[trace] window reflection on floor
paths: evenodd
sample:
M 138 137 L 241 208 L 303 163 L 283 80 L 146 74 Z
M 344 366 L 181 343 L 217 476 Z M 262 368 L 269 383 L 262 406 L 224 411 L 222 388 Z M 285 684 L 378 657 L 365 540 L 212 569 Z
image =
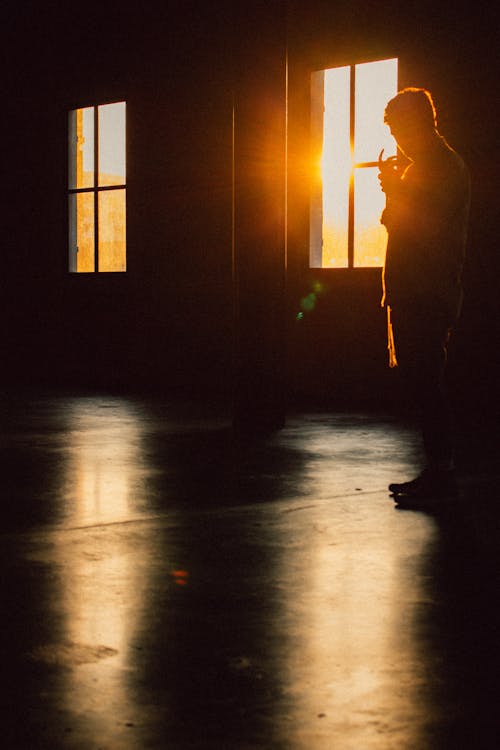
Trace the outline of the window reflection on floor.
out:
M 130 639 L 140 613 L 144 572 L 138 563 L 137 548 L 148 545 L 149 525 L 145 523 L 132 533 L 128 523 L 132 517 L 134 493 L 143 474 L 143 462 L 141 452 L 141 424 L 129 403 L 116 400 L 83 399 L 69 404 L 66 416 L 69 424 L 65 469 L 66 529 L 56 533 L 57 540 L 56 551 L 61 572 L 60 608 L 65 624 L 65 636 L 58 658 L 68 664 L 65 708 L 73 715 L 84 713 L 94 736 L 101 736 L 103 744 L 116 742 L 119 731 L 134 714 L 134 707 L 130 704 L 123 675 L 130 658 Z
M 83 400 L 70 403 L 67 417 L 69 423 L 65 485 L 67 520 L 74 526 L 111 522 L 129 517 L 135 485 L 142 475 L 144 462 L 141 453 L 141 427 L 131 405 L 124 401 L 101 401 L 97 399 Z
M 411 468 L 411 454 L 405 454 L 406 443 L 399 432 L 392 432 L 387 425 L 371 426 L 339 423 L 298 431 L 293 444 L 303 443 L 310 457 L 303 474 L 309 491 L 304 509 L 285 516 L 277 531 L 283 535 L 282 577 L 295 583 L 282 600 L 282 631 L 285 635 L 288 684 L 285 690 L 299 731 L 287 740 L 290 748 L 302 750 L 308 738 L 315 737 L 316 750 L 329 750 L 332 736 L 343 736 L 343 750 L 368 747 L 375 731 L 380 737 L 387 731 L 392 744 L 407 748 L 426 746 L 425 735 L 430 699 L 422 687 L 438 678 L 431 648 L 427 651 L 420 631 L 422 610 L 430 600 L 424 568 L 438 532 L 433 518 L 395 512 L 382 483 L 389 465 L 398 471 L 398 453 L 402 470 Z M 371 455 L 367 464 L 361 461 L 364 444 Z
M 152 738 L 158 725 L 186 733 L 181 717 L 191 715 L 193 690 L 196 709 L 220 722 L 223 733 L 228 714 L 247 729 L 250 720 L 270 734 L 276 746 L 297 750 L 313 750 L 430 747 L 428 729 L 435 713 L 442 674 L 441 654 L 426 620 L 426 608 L 434 606 L 429 573 L 438 531 L 433 517 L 395 512 L 384 485 L 414 469 L 415 452 L 410 433 L 382 421 L 351 417 L 311 417 L 292 422 L 253 457 L 250 474 L 243 472 L 235 486 L 248 492 L 244 505 L 235 496 L 217 506 L 184 505 L 171 482 L 162 483 L 161 476 L 183 461 L 188 475 L 196 465 L 192 449 L 169 453 L 172 443 L 160 439 L 169 429 L 162 416 L 153 426 L 130 401 L 71 400 L 65 413 L 64 496 L 68 507 L 65 522 L 49 534 L 44 553 L 54 564 L 54 595 L 47 604 L 57 610 L 58 631 L 36 656 L 63 665 L 61 709 L 73 724 L 80 719 L 88 738 L 99 736 L 102 747 L 136 747 L 126 728 L 145 721 L 144 706 L 156 707 L 158 686 L 166 687 L 156 725 L 144 730 Z M 153 516 L 137 512 L 137 495 L 150 498 L 156 479 L 146 488 L 150 474 L 159 479 L 158 495 L 171 491 L 174 499 Z M 214 485 L 205 477 L 204 490 L 196 500 L 212 499 Z M 159 453 L 150 452 L 152 434 Z M 192 686 L 188 664 L 197 676 Z M 255 678 L 255 697 L 248 691 Z

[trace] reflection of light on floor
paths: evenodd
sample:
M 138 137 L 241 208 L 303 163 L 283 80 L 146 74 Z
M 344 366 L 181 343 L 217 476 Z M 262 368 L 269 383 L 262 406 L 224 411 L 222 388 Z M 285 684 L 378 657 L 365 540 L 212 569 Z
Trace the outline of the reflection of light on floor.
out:
M 91 399 L 77 402 L 68 416 L 70 424 L 70 443 L 67 447 L 68 457 L 66 468 L 66 478 L 67 516 L 73 525 L 85 525 L 115 521 L 127 516 L 134 484 L 142 469 L 140 449 L 140 429 L 132 411 L 126 402 L 114 401 L 109 403 Z
M 315 750 L 330 750 L 331 733 L 342 731 L 342 750 L 369 748 L 375 732 L 379 739 L 386 733 L 393 747 L 426 747 L 420 735 L 413 734 L 425 726 L 427 705 L 421 691 L 432 669 L 421 646 L 421 638 L 416 638 L 419 610 L 426 602 L 425 580 L 420 570 L 436 531 L 432 518 L 395 512 L 382 483 L 388 463 L 397 468 L 396 456 L 401 455 L 401 468 L 412 466 L 410 451 L 401 444 L 401 434 L 392 433 L 389 427 L 339 422 L 301 434 L 300 443 L 309 448 L 310 464 L 304 468 L 308 489 L 308 506 L 291 514 L 295 528 L 284 520 L 283 565 L 289 578 L 292 574 L 295 585 L 283 604 L 283 632 L 287 634 L 288 694 L 292 702 L 296 725 L 301 727 L 288 746 L 294 750 L 302 750 L 313 736 Z M 370 460 L 363 463 L 363 445 Z
M 140 424 L 129 403 L 117 401 L 85 400 L 74 402 L 67 416 L 70 423 L 70 443 L 67 447 L 66 492 L 70 528 L 59 534 L 61 540 L 57 547 L 61 570 L 61 606 L 65 624 L 65 643 L 72 668 L 67 674 L 66 707 L 73 716 L 85 713 L 90 726 L 94 725 L 94 736 L 102 738 L 103 746 L 113 746 L 120 723 L 133 716 L 134 708 L 130 705 L 123 676 L 129 659 L 131 633 L 141 606 L 142 574 L 129 524 L 123 527 L 120 521 L 130 521 L 132 494 L 143 469 Z M 141 527 L 136 544 L 147 544 L 147 527 Z
M 59 605 L 63 627 L 58 650 L 64 652 L 57 659 L 67 668 L 62 672 L 64 691 L 60 708 L 68 714 L 68 723 L 76 728 L 73 736 L 78 736 L 77 730 L 83 717 L 87 736 L 98 738 L 103 747 L 129 747 L 126 743 L 121 744 L 120 732 L 126 732 L 126 723 L 134 720 L 136 709 L 129 697 L 126 676 L 130 668 L 131 642 L 141 609 L 144 572 L 137 562 L 136 545 L 130 540 L 130 525 L 115 524 L 91 528 L 65 530 L 56 534 L 54 552 L 61 571 Z M 142 539 L 135 544 L 148 545 L 147 528 L 141 528 Z M 81 746 L 89 746 L 83 737 Z

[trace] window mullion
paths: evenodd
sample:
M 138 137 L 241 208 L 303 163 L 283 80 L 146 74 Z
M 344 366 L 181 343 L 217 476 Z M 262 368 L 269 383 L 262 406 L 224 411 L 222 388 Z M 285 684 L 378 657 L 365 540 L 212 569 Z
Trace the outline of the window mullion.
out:
M 355 130 L 355 65 L 350 67 L 350 148 L 351 164 L 352 164 L 349 183 L 348 229 L 348 267 L 352 268 L 354 264 L 354 152 Z
M 94 271 L 99 272 L 99 207 L 98 194 L 99 196 L 98 185 L 99 155 L 99 133 L 98 110 L 97 105 L 94 109 Z

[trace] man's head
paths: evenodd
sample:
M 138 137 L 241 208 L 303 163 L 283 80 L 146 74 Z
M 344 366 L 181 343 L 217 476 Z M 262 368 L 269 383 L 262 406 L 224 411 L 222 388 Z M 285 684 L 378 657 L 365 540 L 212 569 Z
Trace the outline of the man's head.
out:
M 436 110 L 430 92 L 421 88 L 405 88 L 389 101 L 386 107 L 384 120 L 389 127 L 401 150 L 410 158 L 418 157 L 425 150 L 430 138 L 434 137 L 437 131 Z

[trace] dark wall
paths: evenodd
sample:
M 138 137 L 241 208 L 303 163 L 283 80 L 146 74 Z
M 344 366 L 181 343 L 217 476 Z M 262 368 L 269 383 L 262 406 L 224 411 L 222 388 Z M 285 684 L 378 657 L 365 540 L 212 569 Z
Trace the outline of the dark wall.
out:
M 73 4 L 3 3 L 3 54 L 5 72 L 4 160 L 2 326 L 4 382 L 163 388 L 167 392 L 232 394 L 234 382 L 242 415 L 258 404 L 283 410 L 286 391 L 289 403 L 382 404 L 394 389 L 386 360 L 379 271 L 310 271 L 308 267 L 309 155 L 309 75 L 314 69 L 398 55 L 402 84 L 429 87 L 440 111 L 440 129 L 472 167 L 473 197 L 464 312 L 450 362 L 455 390 L 471 414 L 493 403 L 498 391 L 498 254 L 496 250 L 496 201 L 498 97 L 494 95 L 497 51 L 495 11 L 483 8 L 478 15 L 442 4 L 305 0 L 242 4 L 188 2 L 149 2 L 133 9 L 118 3 L 86 3 L 84 10 Z M 128 273 L 85 277 L 66 272 L 66 118 L 68 108 L 126 98 L 128 135 Z M 314 311 L 296 321 L 300 300 L 321 282 Z M 285 246 L 285 145 L 288 150 L 287 250 Z M 288 103 L 286 99 L 286 45 L 288 49 Z M 284 369 L 285 341 L 288 363 Z
M 231 232 L 232 176 L 232 17 L 220 3 L 217 14 L 201 3 L 145 3 L 132 10 L 128 4 L 90 2 L 83 9 L 72 4 L 54 7 L 33 3 L 11 8 L 9 20 L 9 149 L 6 155 L 12 176 L 10 199 L 6 212 L 10 227 L 4 252 L 9 269 L 4 277 L 5 333 L 7 364 L 3 376 L 38 382 L 110 386 L 117 385 L 200 391 L 209 386 L 222 388 L 230 379 L 233 305 Z M 67 274 L 66 173 L 67 109 L 121 99 L 127 100 L 127 274 Z

